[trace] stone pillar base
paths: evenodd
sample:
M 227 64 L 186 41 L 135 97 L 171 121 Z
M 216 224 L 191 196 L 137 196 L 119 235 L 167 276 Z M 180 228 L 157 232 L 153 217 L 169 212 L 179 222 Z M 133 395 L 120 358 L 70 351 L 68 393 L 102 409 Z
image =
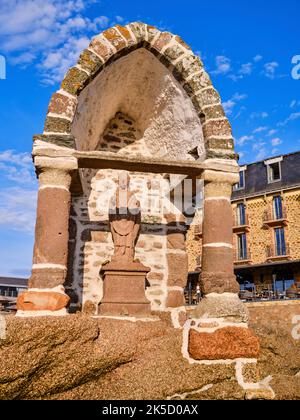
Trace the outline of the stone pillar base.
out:
M 26 292 L 22 293 L 17 300 L 17 316 L 47 316 L 51 315 L 58 316 L 63 316 L 67 314 L 66 309 L 69 303 L 70 299 L 64 292 L 64 288 L 62 286 L 54 289 L 30 289 Z
M 237 294 L 228 293 L 220 294 L 213 293 L 206 296 L 199 304 L 193 315 L 193 320 L 189 334 L 188 343 L 188 351 L 191 358 L 195 360 L 208 360 L 206 361 L 219 360 L 254 359 L 259 358 L 260 348 L 259 340 L 248 327 L 248 315 L 247 308 L 240 300 Z
M 101 273 L 104 280 L 104 296 L 99 308 L 99 315 L 120 316 L 124 316 L 139 315 L 143 316 L 151 314 L 151 306 L 145 295 L 146 275 L 150 272 L 150 268 L 144 266 L 140 263 L 136 262 L 132 263 L 124 263 L 112 262 L 102 267 Z

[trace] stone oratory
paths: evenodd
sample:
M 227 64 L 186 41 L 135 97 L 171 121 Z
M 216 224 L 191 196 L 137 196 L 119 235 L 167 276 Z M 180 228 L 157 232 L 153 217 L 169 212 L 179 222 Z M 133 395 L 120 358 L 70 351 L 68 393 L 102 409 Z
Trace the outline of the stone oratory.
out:
M 199 58 L 180 37 L 142 23 L 132 23 L 124 27 L 117 25 L 95 37 L 81 55 L 77 64 L 68 71 L 58 91 L 51 97 L 43 134 L 34 136 L 33 157 L 39 181 L 39 187 L 33 265 L 28 291 L 19 298 L 17 316 L 64 316 L 81 311 L 92 316 L 131 318 L 142 317 L 150 322 L 163 313 L 170 313 L 175 328 L 183 329 L 183 356 L 191 363 L 239 363 L 239 372 L 243 371 L 244 364 L 255 363 L 259 353 L 259 342 L 248 327 L 247 311 L 238 296 L 239 287 L 234 274 L 233 261 L 231 196 L 232 186 L 239 181 L 239 172 L 230 123 L 225 115 L 220 98 Z M 184 298 L 184 288 L 187 282 L 188 268 L 186 245 L 187 224 L 183 213 L 170 203 L 166 195 L 172 179 L 178 184 L 182 179 L 201 180 L 204 194 L 203 240 L 201 286 L 204 298 L 194 312 L 187 318 Z M 131 196 L 140 212 L 132 218 L 110 219 L 111 198 L 120 186 L 120 175 L 126 171 L 130 194 L 123 207 L 128 210 Z

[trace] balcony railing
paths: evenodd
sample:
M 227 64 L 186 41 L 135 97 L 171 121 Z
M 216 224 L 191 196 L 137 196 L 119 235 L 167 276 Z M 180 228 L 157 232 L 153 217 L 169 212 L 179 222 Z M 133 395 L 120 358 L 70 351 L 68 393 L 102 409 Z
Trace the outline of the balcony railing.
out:
M 234 227 L 250 226 L 249 225 L 249 219 L 247 214 L 246 213 L 243 217 L 239 217 L 236 215 L 234 216 L 233 221 Z
M 290 254 L 290 248 L 288 244 L 284 244 L 286 245 L 277 246 L 273 245 L 271 246 L 267 246 L 267 259 L 281 259 L 281 258 L 285 259 L 289 258 Z
M 233 220 L 233 232 L 236 233 L 242 233 L 249 232 L 250 230 L 249 219 L 247 214 L 242 218 L 238 217 L 238 215 L 234 215 Z
M 287 221 L 287 212 L 285 207 L 283 207 L 282 210 L 281 214 L 276 214 L 275 210 L 273 209 L 266 209 L 263 215 L 263 219 L 264 225 L 269 226 L 267 227 L 281 226 L 285 226 L 288 224 Z

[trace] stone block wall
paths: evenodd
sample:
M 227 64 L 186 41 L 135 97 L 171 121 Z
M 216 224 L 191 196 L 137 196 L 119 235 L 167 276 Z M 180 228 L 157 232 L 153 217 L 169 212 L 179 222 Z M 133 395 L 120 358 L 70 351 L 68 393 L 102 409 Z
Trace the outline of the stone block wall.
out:
M 103 282 L 100 274 L 101 266 L 112 258 L 114 248 L 111 234 L 109 228 L 108 216 L 109 202 L 114 192 L 118 178 L 118 171 L 110 170 L 83 170 L 83 177 L 85 184 L 85 197 L 73 197 L 70 224 L 69 259 L 67 291 L 73 301 L 71 306 L 73 311 L 83 308 L 84 313 L 98 314 L 98 306 L 103 296 Z M 140 235 L 136 248 L 136 257 L 145 265 L 151 268 L 148 278 L 148 284 L 146 295 L 151 302 L 152 310 L 159 311 L 184 306 L 183 291 L 187 281 L 188 266 L 185 245 L 186 224 L 175 220 L 179 218 L 174 214 L 164 214 L 165 202 L 164 190 L 157 187 L 169 183 L 159 175 L 131 173 L 131 183 L 130 188 L 141 202 L 142 214 L 142 222 Z M 144 194 L 147 184 L 150 189 L 149 194 Z
M 287 218 L 289 223 L 287 228 L 288 234 L 288 242 L 289 244 L 291 257 L 296 260 L 300 260 L 300 239 L 299 235 L 300 229 L 300 191 L 298 190 L 296 191 L 288 191 L 284 193 L 284 203 L 286 208 L 287 214 Z

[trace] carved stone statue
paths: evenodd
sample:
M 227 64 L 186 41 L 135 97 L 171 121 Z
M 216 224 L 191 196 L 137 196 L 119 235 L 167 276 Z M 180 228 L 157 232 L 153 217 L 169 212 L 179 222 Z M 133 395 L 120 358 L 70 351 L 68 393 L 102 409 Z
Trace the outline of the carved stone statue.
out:
M 139 234 L 141 223 L 141 214 L 140 203 L 136 198 L 133 192 L 129 190 L 130 178 L 126 172 L 122 172 L 119 177 L 118 187 L 115 194 L 111 199 L 109 213 L 110 227 L 114 244 L 114 254 L 111 262 L 118 262 L 131 263 L 134 261 L 135 247 Z

